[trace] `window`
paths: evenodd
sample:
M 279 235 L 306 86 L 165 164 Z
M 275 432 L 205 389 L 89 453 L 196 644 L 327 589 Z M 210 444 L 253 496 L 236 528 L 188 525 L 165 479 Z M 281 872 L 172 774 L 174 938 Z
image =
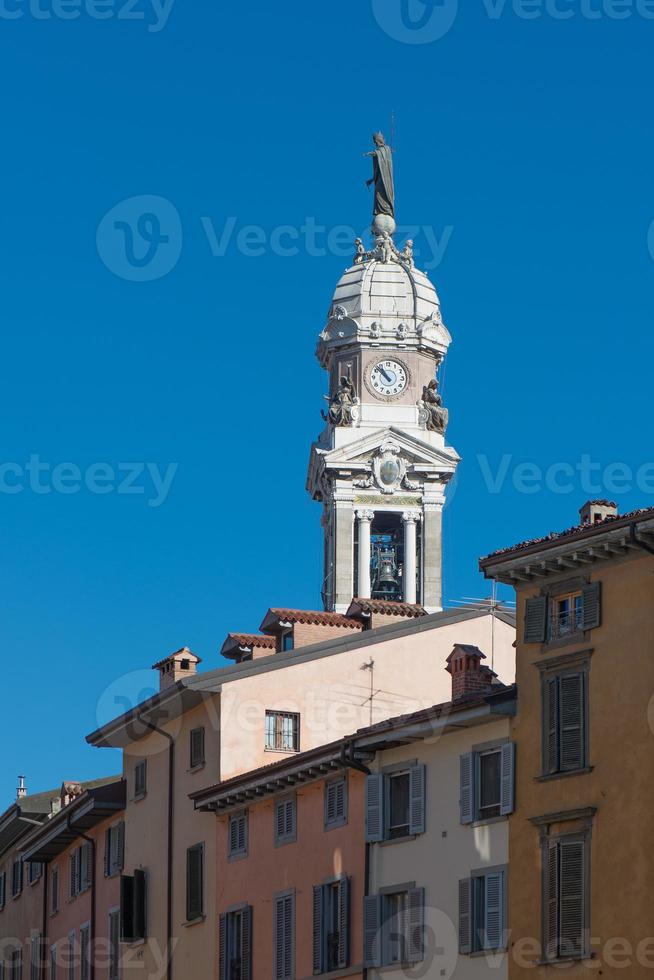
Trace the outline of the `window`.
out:
M 278 845 L 296 841 L 297 805 L 296 797 L 292 796 L 277 800 L 275 803 L 275 844 Z
M 15 898 L 21 894 L 23 885 L 23 864 L 22 859 L 14 860 L 12 867 L 12 897 Z
M 599 627 L 601 623 L 601 582 L 580 582 L 581 581 L 560 585 L 555 593 L 547 592 L 527 599 L 525 616 L 524 635 L 524 643 L 536 643 L 553 642 L 565 639 Z
M 5 908 L 6 900 L 6 873 L 1 871 L 0 876 L 0 911 Z
M 30 861 L 28 869 L 28 880 L 30 885 L 32 885 L 39 881 L 43 872 L 43 864 L 40 862 Z
M 230 858 L 246 856 L 248 847 L 248 813 L 245 811 L 231 815 L 229 819 L 229 846 L 228 854 Z
M 203 917 L 203 874 L 204 844 L 197 844 L 187 850 L 187 888 L 186 911 L 187 920 L 191 921 Z
M 69 932 L 68 941 L 68 963 L 67 976 L 68 980 L 75 980 L 76 966 L 76 936 L 75 931 Z
M 345 968 L 349 965 L 350 893 L 350 880 L 344 877 L 332 882 L 314 887 L 313 906 L 313 973 L 317 974 Z
M 502 869 L 490 869 L 483 872 L 474 872 L 472 876 L 459 882 L 459 950 L 463 955 L 482 951 L 503 949 L 506 945 L 505 927 L 506 917 L 506 870 Z
M 329 828 L 343 825 L 347 823 L 347 781 L 346 777 L 340 777 L 325 784 L 324 819 L 325 827 Z
M 282 633 L 281 638 L 281 652 L 287 652 L 294 650 L 294 638 L 293 629 L 286 631 Z
M 142 797 L 146 794 L 147 788 L 147 760 L 141 760 L 135 765 L 134 772 L 134 798 L 137 799 Z
M 296 713 L 272 711 L 266 711 L 266 722 L 265 745 L 266 750 L 291 752 L 300 750 L 300 715 Z
M 515 756 L 515 744 L 511 742 L 481 748 L 460 756 L 460 819 L 463 824 L 486 820 L 512 813 L 514 808 Z
M 242 906 L 227 913 L 221 914 L 219 918 L 219 980 L 251 980 L 252 971 L 251 958 L 252 910 L 250 906 Z
M 80 929 L 80 980 L 89 980 L 90 974 L 90 924 L 83 924 Z
M 369 896 L 364 899 L 364 959 L 366 967 L 378 967 L 396 964 L 407 964 L 421 962 L 424 958 L 424 920 L 425 892 L 423 888 L 400 886 L 395 889 L 385 890 L 383 894 Z
M 56 914 L 59 910 L 59 871 L 58 866 L 52 869 L 50 877 L 50 910 L 51 914 Z
M 124 822 L 120 822 L 112 827 L 108 828 L 105 835 L 105 876 L 110 877 L 121 871 L 124 865 Z
M 543 776 L 582 770 L 588 767 L 587 709 L 588 675 L 588 663 L 584 669 L 574 669 L 558 674 L 543 672 L 543 729 L 542 736 Z
M 9 963 L 8 980 L 22 980 L 22 949 L 19 948 L 11 951 L 9 958 Z
M 287 892 L 274 897 L 273 910 L 273 929 L 274 933 L 273 954 L 273 980 L 293 980 L 295 969 L 295 892 Z
M 56 980 L 57 974 L 57 948 L 56 944 L 52 944 L 50 948 L 50 980 Z
M 90 842 L 86 842 L 72 852 L 69 859 L 70 865 L 70 884 L 69 895 L 71 899 L 91 888 L 93 865 L 93 847 Z
M 588 836 L 581 834 L 545 840 L 543 848 L 543 943 L 546 960 L 580 958 L 587 954 L 589 926 L 588 918 L 589 872 L 589 857 Z
M 370 842 L 400 839 L 425 832 L 425 766 L 413 763 L 405 768 L 390 772 L 374 774 L 366 778 L 366 840 Z
M 41 972 L 41 936 L 32 936 L 30 944 L 30 980 L 40 980 Z
M 205 764 L 205 731 L 204 726 L 190 731 L 190 768 L 193 769 Z
M 147 875 L 143 869 L 136 869 L 132 875 L 122 875 L 120 881 L 120 907 L 121 941 L 130 943 L 146 939 L 147 935 Z
M 120 909 L 114 909 L 109 912 L 108 923 L 109 951 L 109 959 L 108 980 L 119 980 L 120 976 Z

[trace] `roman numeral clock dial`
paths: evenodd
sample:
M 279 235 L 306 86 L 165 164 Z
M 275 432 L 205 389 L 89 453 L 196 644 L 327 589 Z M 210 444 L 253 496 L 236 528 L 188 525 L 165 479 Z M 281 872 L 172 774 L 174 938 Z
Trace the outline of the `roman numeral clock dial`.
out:
M 392 359 L 385 359 L 374 364 L 370 373 L 370 382 L 375 392 L 384 397 L 393 397 L 401 395 L 406 388 L 408 380 L 407 370 L 402 363 Z

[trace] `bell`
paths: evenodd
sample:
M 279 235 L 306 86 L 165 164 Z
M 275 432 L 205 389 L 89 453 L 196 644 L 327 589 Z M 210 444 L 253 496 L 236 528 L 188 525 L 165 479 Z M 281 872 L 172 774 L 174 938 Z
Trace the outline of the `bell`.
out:
M 394 574 L 394 562 L 390 559 L 383 559 L 381 562 L 379 576 L 379 587 L 388 590 L 391 588 L 396 588 L 398 584 Z

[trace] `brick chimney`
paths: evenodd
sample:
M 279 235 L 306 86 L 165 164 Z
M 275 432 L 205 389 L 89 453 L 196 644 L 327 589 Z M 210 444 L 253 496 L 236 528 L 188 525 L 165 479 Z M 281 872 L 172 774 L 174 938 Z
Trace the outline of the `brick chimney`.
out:
M 598 523 L 609 517 L 618 517 L 618 507 L 616 503 L 608 500 L 590 500 L 584 504 L 580 511 L 580 523 L 583 525 L 590 525 Z
M 466 644 L 456 644 L 448 659 L 446 668 L 452 678 L 452 701 L 455 702 L 467 697 L 489 693 L 496 676 L 492 670 L 481 663 L 487 658 L 478 647 Z
M 184 647 L 155 664 L 152 668 L 160 671 L 160 691 L 174 685 L 179 681 L 194 675 L 197 671 L 197 666 L 202 660 L 188 648 Z

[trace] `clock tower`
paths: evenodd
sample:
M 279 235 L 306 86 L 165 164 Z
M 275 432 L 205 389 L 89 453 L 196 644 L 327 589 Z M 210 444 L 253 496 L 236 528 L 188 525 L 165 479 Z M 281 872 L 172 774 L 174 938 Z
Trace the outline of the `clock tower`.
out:
M 328 411 L 323 411 L 325 427 L 311 451 L 307 487 L 313 498 L 323 504 L 324 552 L 323 600 L 326 611 L 345 612 L 354 597 L 420 603 L 431 613 L 442 609 L 442 515 L 447 485 L 454 475 L 460 457 L 446 442 L 448 415 L 439 395 L 437 375 L 452 339 L 442 319 L 439 299 L 429 278 L 414 266 L 411 240 L 400 251 L 392 238 L 395 228 L 391 150 L 377 133 L 373 155 L 375 192 L 374 245 L 369 252 L 358 239 L 354 260 L 338 282 L 317 349 L 317 358 L 329 377 Z

